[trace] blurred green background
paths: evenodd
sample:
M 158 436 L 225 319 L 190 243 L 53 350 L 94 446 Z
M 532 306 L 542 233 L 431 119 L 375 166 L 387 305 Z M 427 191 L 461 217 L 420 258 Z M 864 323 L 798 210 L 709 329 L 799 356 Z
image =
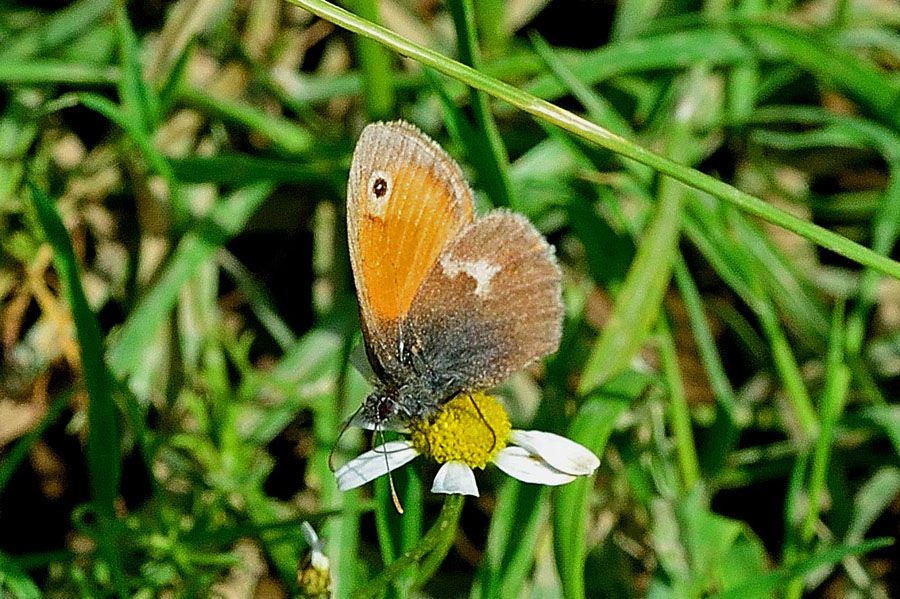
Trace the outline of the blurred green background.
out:
M 440 509 L 441 498 L 428 493 L 434 466 L 420 462 L 395 477 L 407 515 L 393 513 L 384 479 L 353 492 L 339 493 L 326 463 L 342 420 L 358 406 L 368 386 L 348 361 L 360 338 L 343 222 L 347 169 L 355 138 L 369 120 L 407 118 L 440 142 L 464 166 L 482 211 L 504 205 L 527 215 L 555 246 L 563 268 L 567 318 L 561 351 L 499 388 L 515 426 L 565 433 L 598 453 L 603 463 L 595 477 L 552 490 L 512 481 L 491 467 L 477 474 L 482 497 L 467 501 L 446 560 L 404 571 L 385 590 L 389 597 L 498 598 L 892 597 L 900 594 L 896 541 L 900 531 L 900 282 L 846 258 L 849 239 L 890 257 L 900 230 L 900 6 L 894 0 L 452 0 L 348 0 L 342 6 L 403 36 L 584 117 L 642 147 L 715 177 L 778 209 L 843 236 L 827 248 L 737 209 L 726 193 L 705 193 L 548 123 L 280 0 L 0 1 L 0 597 L 298 597 L 297 565 L 308 550 L 299 525 L 308 520 L 328 542 L 334 597 L 348 597 L 419 540 Z M 352 430 L 338 448 L 341 463 L 364 449 L 369 439 Z

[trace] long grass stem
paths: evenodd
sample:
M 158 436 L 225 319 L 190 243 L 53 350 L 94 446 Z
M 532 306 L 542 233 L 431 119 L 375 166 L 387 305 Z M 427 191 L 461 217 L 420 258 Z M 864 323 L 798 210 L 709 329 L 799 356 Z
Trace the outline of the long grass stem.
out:
M 286 0 L 356 34 L 373 39 L 399 53 L 499 99 L 503 100 L 524 111 L 612 151 L 647 165 L 690 186 L 731 204 L 745 212 L 782 227 L 853 261 L 900 279 L 900 264 L 836 233 L 792 215 L 710 176 L 678 163 L 611 132 L 577 115 L 411 41 L 383 27 L 376 25 L 324 0 Z

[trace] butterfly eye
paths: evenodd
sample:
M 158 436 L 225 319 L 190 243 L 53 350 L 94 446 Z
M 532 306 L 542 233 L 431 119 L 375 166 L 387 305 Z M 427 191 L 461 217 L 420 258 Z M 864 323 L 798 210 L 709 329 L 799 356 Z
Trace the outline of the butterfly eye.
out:
M 378 405 L 377 412 L 379 421 L 387 421 L 395 414 L 394 405 L 390 400 L 385 399 Z

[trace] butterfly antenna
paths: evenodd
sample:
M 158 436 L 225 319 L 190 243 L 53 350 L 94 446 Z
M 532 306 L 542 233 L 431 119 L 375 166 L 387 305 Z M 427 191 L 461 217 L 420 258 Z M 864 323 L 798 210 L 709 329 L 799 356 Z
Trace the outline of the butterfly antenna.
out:
M 363 408 L 363 404 L 361 404 L 347 420 L 343 424 L 338 436 L 333 445 L 329 453 L 328 460 L 328 465 L 331 472 L 335 472 L 334 461 L 334 457 L 340 441 L 352 422 Z
M 395 508 L 400 515 L 404 514 L 404 510 L 397 494 L 388 458 L 388 453 L 385 448 L 386 442 L 383 428 L 376 424 L 376 434 L 380 434 L 382 445 L 382 452 L 384 456 L 385 463 L 389 482 L 391 497 Z
M 492 436 L 492 443 L 488 453 L 492 452 L 496 446 L 497 440 L 496 433 L 487 420 L 483 415 L 477 403 L 474 399 L 471 394 L 466 394 L 479 416 L 482 420 L 490 432 Z

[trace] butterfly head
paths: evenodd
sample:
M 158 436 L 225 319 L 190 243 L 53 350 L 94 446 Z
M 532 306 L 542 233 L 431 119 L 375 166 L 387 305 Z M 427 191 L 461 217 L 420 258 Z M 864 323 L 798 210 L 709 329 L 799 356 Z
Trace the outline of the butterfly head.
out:
M 367 397 L 362 408 L 362 417 L 365 422 L 369 422 L 375 426 L 376 430 L 385 428 L 385 425 L 394 421 L 401 411 L 396 399 L 393 395 L 382 390 L 376 390 Z

